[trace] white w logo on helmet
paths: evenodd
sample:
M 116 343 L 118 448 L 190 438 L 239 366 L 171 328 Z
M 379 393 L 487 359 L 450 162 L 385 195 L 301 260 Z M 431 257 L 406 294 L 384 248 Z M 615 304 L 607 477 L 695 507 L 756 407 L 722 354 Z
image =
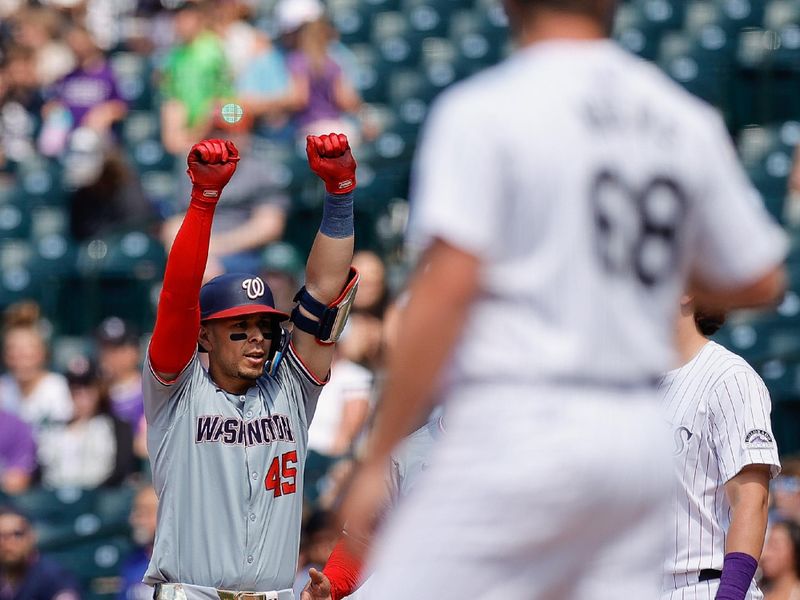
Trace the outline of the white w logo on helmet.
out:
M 245 279 L 242 283 L 242 288 L 246 290 L 247 297 L 254 300 L 263 296 L 265 292 L 265 283 L 260 277 Z

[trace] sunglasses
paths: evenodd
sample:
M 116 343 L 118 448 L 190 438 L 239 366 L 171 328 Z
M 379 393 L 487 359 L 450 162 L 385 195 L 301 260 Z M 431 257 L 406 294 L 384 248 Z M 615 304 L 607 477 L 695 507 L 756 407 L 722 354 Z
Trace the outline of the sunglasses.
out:
M 17 529 L 5 532 L 0 532 L 0 539 L 12 538 L 19 539 L 23 538 L 26 535 L 27 531 L 26 529 Z

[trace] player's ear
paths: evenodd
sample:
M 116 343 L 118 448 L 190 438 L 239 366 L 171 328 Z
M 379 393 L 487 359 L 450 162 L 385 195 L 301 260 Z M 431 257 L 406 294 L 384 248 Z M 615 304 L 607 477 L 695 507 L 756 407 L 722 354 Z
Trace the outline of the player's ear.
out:
M 201 324 L 200 329 L 198 335 L 198 342 L 201 347 L 207 352 L 212 349 L 212 345 L 210 339 L 210 331 L 205 325 Z
M 694 296 L 691 294 L 683 294 L 680 299 L 680 303 L 681 309 L 687 309 L 692 308 L 694 301 Z

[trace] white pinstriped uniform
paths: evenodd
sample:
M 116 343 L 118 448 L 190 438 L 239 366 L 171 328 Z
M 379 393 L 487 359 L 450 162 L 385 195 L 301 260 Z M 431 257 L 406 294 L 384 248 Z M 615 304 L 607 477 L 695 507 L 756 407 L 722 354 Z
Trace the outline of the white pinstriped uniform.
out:
M 723 485 L 749 464 L 770 464 L 773 477 L 779 472 L 780 464 L 770 422 L 771 403 L 767 389 L 761 379 L 745 360 L 714 342 L 708 342 L 689 363 L 666 374 L 660 387 L 668 419 L 672 427 L 675 445 L 673 451 L 679 484 L 676 489 L 670 545 L 665 563 L 663 600 L 713 600 L 719 584 L 719 579 L 698 582 L 699 572 L 704 569 L 721 569 L 724 561 L 726 534 L 731 522 L 731 509 Z M 758 600 L 764 597 L 753 582 L 747 599 Z

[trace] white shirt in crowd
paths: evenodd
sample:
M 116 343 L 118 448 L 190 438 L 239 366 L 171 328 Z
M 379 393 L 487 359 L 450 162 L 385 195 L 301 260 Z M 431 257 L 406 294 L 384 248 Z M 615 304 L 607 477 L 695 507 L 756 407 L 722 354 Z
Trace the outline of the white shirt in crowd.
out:
M 322 391 L 319 398 L 316 411 L 309 430 L 309 449 L 324 455 L 332 455 L 335 451 L 334 446 L 347 402 L 356 401 L 369 401 L 373 380 L 372 373 L 367 369 L 351 361 L 344 359 L 338 359 L 332 364 L 330 379 Z
M 66 423 L 72 416 L 73 412 L 71 396 L 65 377 L 57 373 L 47 372 L 28 396 L 24 397 L 15 379 L 7 374 L 0 376 L 0 407 L 17 415 L 37 430 L 54 423 Z

